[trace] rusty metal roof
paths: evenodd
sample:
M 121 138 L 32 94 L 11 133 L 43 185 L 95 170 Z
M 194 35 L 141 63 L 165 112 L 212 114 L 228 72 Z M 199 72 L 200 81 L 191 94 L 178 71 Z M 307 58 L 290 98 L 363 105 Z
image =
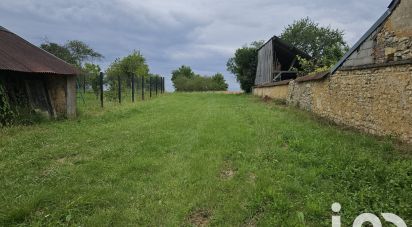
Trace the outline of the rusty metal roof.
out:
M 38 73 L 62 75 L 78 75 L 79 71 L 73 66 L 51 54 L 32 44 L 15 34 L 0 26 L 0 70 L 31 73 Z

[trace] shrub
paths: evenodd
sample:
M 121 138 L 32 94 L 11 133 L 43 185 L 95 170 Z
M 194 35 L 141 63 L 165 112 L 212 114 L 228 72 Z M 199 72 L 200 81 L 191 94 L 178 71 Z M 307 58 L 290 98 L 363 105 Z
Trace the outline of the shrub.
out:
M 184 91 L 188 92 L 197 91 L 227 91 L 228 85 L 225 80 L 222 74 L 218 73 L 211 77 L 205 76 L 201 76 L 194 73 L 190 67 L 186 66 L 181 66 L 180 68 L 172 72 L 172 81 L 177 92 L 178 91 Z
M 10 105 L 8 99 L 5 89 L 3 85 L 0 80 L 0 126 L 6 126 L 12 124 L 15 117 L 15 113 L 12 110 Z

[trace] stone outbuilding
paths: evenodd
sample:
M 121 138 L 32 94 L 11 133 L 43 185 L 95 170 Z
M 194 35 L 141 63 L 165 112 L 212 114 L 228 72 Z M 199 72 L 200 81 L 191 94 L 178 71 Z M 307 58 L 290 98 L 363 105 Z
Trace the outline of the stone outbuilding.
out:
M 44 113 L 53 118 L 57 118 L 66 117 L 71 118 L 76 116 L 76 77 L 79 72 L 75 67 L 34 45 L 6 29 L 0 26 L 0 85 L 4 90 L 3 95 L 5 95 L 12 109 L 30 113 L 37 112 Z

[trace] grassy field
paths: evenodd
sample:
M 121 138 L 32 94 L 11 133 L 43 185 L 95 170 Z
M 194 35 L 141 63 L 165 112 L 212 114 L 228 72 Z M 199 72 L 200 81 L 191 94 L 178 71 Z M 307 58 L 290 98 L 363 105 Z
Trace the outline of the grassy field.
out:
M 401 216 L 412 226 L 412 158 L 410 148 L 398 149 L 397 145 L 389 139 L 379 139 L 320 121 L 307 113 L 270 102 L 263 102 L 253 96 L 198 93 L 192 94 L 168 94 L 145 102 L 117 104 L 109 103 L 103 112 L 92 96 L 87 99 L 87 105 L 79 104 L 81 116 L 77 119 L 0 129 L 0 226 L 15 225 L 54 226 L 58 225 L 79 226 L 135 226 L 139 225 L 162 226 L 198 225 L 255 226 L 331 226 L 331 203 L 336 202 L 342 203 L 342 222 L 348 225 L 358 215 L 366 211 L 374 213 L 391 212 Z

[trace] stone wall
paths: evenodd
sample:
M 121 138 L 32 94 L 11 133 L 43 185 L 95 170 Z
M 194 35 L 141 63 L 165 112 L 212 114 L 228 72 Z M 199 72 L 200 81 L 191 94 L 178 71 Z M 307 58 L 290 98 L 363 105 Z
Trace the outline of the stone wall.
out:
M 378 64 L 396 61 L 401 61 L 412 58 L 412 0 L 402 0 L 397 7 L 395 7 L 388 18 L 374 31 L 369 36 L 346 60 L 343 64 L 343 67 L 353 67 L 371 64 Z
M 268 97 L 273 99 L 282 100 L 286 100 L 286 99 L 288 92 L 288 85 L 286 84 L 282 85 L 273 86 L 265 87 L 255 87 L 253 90 L 253 94 L 257 96 L 264 97 Z
M 318 90 L 320 85 L 322 84 L 317 81 L 313 81 L 299 82 L 293 81 L 289 83 L 287 98 L 287 104 L 295 106 L 308 111 L 312 111 L 314 102 L 314 92 Z
M 55 75 L 48 77 L 47 84 L 47 89 L 49 94 L 50 100 L 52 106 L 53 112 L 54 117 L 58 117 L 58 118 L 67 116 L 66 115 L 66 111 L 67 103 L 66 97 L 67 93 L 66 91 L 67 85 L 66 77 L 64 76 L 53 76 Z
M 345 61 L 338 71 L 329 76 L 308 76 L 288 82 L 287 92 L 285 96 L 285 86 L 281 87 L 277 86 L 267 87 L 257 89 L 254 94 L 261 96 L 283 99 L 289 104 L 312 112 L 320 116 L 330 119 L 339 124 L 347 125 L 375 135 L 390 135 L 395 136 L 406 142 L 412 143 L 412 0 L 401 0 L 398 5 L 392 5 L 388 11 L 390 15 Z
M 381 32 L 377 33 L 376 44 L 374 50 L 375 63 L 382 63 L 394 61 L 401 61 L 407 59 L 412 59 L 412 34 L 397 32 L 393 27 L 390 19 L 382 28 Z
M 381 65 L 381 67 L 367 67 L 349 70 L 340 70 L 335 74 L 324 79 L 307 81 L 303 82 L 292 81 L 287 85 L 257 88 L 254 89 L 254 95 L 284 100 L 291 106 L 295 106 L 331 120 L 339 124 L 350 126 L 375 135 L 389 135 L 397 137 L 406 142 L 412 143 L 412 63 L 404 64 Z
M 67 88 L 66 95 L 67 93 L 66 100 L 67 106 L 66 113 L 66 117 L 71 118 L 72 118 L 76 117 L 77 107 L 77 99 L 76 80 L 76 76 L 68 76 L 67 79 Z
M 76 116 L 76 105 L 77 101 L 76 90 L 76 76 L 58 75 L 42 75 L 14 72 L 0 72 L 0 80 L 5 88 L 8 100 L 13 107 L 26 112 L 29 114 L 33 111 L 47 115 L 50 117 L 59 118 L 66 117 L 71 118 Z
M 47 86 L 51 104 L 53 109 L 53 115 L 58 118 L 65 117 L 72 118 L 76 116 L 76 105 L 77 101 L 76 92 L 76 76 L 54 75 L 48 78 L 47 82 Z
M 412 65 L 410 64 L 381 67 L 339 71 L 332 76 L 322 80 L 316 80 L 298 83 L 294 81 L 289 84 L 287 103 L 312 112 L 318 115 L 329 119 L 339 124 L 347 125 L 375 135 L 392 135 L 412 144 Z
M 412 0 L 402 0 L 396 8 L 392 13 L 390 17 L 385 21 L 376 37 L 376 42 L 375 53 L 376 63 L 381 63 L 393 61 L 399 61 L 412 58 Z

